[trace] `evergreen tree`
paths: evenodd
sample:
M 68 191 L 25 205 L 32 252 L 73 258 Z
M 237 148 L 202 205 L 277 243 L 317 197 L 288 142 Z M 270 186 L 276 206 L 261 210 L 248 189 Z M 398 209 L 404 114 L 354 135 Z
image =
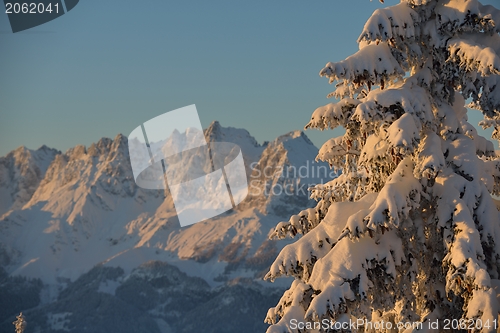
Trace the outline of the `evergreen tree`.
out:
M 494 287 L 498 282 L 500 270 L 500 217 L 491 195 L 500 194 L 500 159 L 496 156 L 492 142 L 482 137 L 468 121 L 466 106 L 481 111 L 484 116 L 481 127 L 494 127 L 493 138 L 500 140 L 500 11 L 492 6 L 482 4 L 475 0 L 402 0 L 400 4 L 375 11 L 366 23 L 358 40 L 359 51 L 342 61 L 327 64 L 319 73 L 336 84 L 336 90 L 329 95 L 338 101 L 316 109 L 306 127 L 324 130 L 342 126 L 346 135 L 328 140 L 320 149 L 317 159 L 329 162 L 332 167 L 343 172 L 340 177 L 311 189 L 311 196 L 317 200 L 316 207 L 304 211 L 277 225 L 272 236 L 278 238 L 301 236 L 296 242 L 285 247 L 272 265 L 266 278 L 272 280 L 285 274 L 296 278 L 276 306 L 267 312 L 268 333 L 295 332 L 337 332 L 329 327 L 299 329 L 293 322 L 353 322 L 361 319 L 372 323 L 391 322 L 392 330 L 367 325 L 351 327 L 354 332 L 413 332 L 411 328 L 397 328 L 397 323 L 422 322 L 424 326 L 418 332 L 445 331 L 446 319 L 455 319 L 447 331 L 496 332 L 498 308 Z M 428 323 L 437 321 L 440 328 L 432 330 Z
M 13 322 L 13 325 L 15 325 L 16 333 L 23 333 L 26 328 L 27 324 L 27 323 L 22 313 L 22 311 L 17 317 L 16 315 L 17 320 Z

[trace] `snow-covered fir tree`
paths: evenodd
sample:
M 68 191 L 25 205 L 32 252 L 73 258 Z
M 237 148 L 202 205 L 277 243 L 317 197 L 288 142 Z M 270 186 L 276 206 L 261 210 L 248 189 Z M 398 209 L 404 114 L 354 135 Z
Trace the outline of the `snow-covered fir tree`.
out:
M 303 211 L 278 225 L 271 236 L 277 238 L 302 236 L 281 251 L 265 278 L 272 280 L 285 274 L 296 278 L 276 306 L 267 312 L 268 333 L 295 332 L 333 332 L 341 325 L 301 329 L 297 322 L 338 323 L 362 320 L 373 323 L 390 322 L 393 330 L 356 325 L 352 332 L 418 332 L 410 328 L 397 328 L 397 323 L 423 322 L 420 332 L 443 331 L 496 332 L 498 310 L 495 287 L 500 279 L 500 217 L 492 196 L 500 194 L 500 159 L 496 156 L 492 142 L 482 137 L 468 120 L 466 106 L 482 111 L 484 118 L 481 127 L 494 127 L 493 138 L 500 140 L 500 10 L 474 0 L 402 0 L 400 4 L 375 11 L 366 23 L 358 40 L 359 51 L 342 61 L 328 64 L 319 72 L 337 87 L 331 94 L 338 101 L 316 109 L 306 127 L 324 130 L 342 126 L 346 135 L 331 139 L 322 146 L 317 158 L 342 171 L 341 177 L 311 189 L 312 197 L 318 201 L 316 207 Z M 432 324 L 439 320 L 439 329 Z

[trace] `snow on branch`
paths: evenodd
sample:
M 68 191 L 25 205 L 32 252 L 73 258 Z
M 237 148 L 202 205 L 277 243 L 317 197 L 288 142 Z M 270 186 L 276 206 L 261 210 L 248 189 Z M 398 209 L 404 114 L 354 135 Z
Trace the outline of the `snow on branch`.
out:
M 478 123 L 484 129 L 490 128 L 491 127 L 495 127 L 500 125 L 500 119 L 494 119 L 487 117 L 486 117 Z
M 480 242 L 480 237 L 479 233 L 475 227 L 469 210 L 462 200 L 456 200 L 454 203 L 456 206 L 453 213 L 452 232 L 452 240 L 448 249 L 449 250 L 443 261 L 451 264 L 453 268 L 448 271 L 449 277 L 458 278 L 460 274 L 462 280 L 470 279 L 472 283 L 481 288 L 489 287 L 490 283 L 490 279 L 481 261 L 484 259 L 484 256 Z M 455 287 L 460 287 L 449 283 L 447 290 L 451 290 Z M 454 292 L 458 293 L 462 290 L 458 289 Z M 448 279 L 449 282 L 457 282 L 450 279 Z M 458 268 L 464 268 L 463 272 Z
M 442 171 L 446 164 L 443 152 L 442 143 L 443 145 L 442 139 L 435 133 L 430 131 L 425 133 L 417 152 L 417 156 L 418 156 L 414 175 L 419 179 L 423 178 L 429 180 L 434 180 L 438 174 Z
M 277 306 L 269 309 L 266 317 L 265 322 L 273 325 L 268 328 L 267 333 L 282 333 L 288 331 L 288 325 L 291 319 L 303 318 L 305 313 L 304 307 L 303 303 L 307 302 L 306 297 L 311 295 L 311 287 L 299 280 L 295 280 L 292 284 L 289 290 L 286 291 L 278 303 Z
M 489 297 L 483 298 L 482 312 L 477 312 L 477 305 L 473 299 L 478 295 L 473 292 L 479 290 L 489 293 L 491 289 L 491 281 L 484 262 L 486 257 L 483 251 L 483 244 L 487 244 L 492 236 L 498 236 L 499 229 L 498 224 L 492 229 L 488 222 L 498 220 L 498 212 L 495 208 L 485 211 L 479 212 L 478 221 L 485 226 L 480 227 L 486 235 L 481 235 L 471 214 L 476 208 L 475 204 L 471 211 L 471 201 L 476 201 L 475 197 L 480 197 L 481 189 L 473 195 L 465 195 L 466 186 L 470 184 L 467 180 L 457 175 L 443 175 L 436 178 L 435 194 L 440 197 L 437 204 L 438 210 L 436 216 L 439 226 L 443 231 L 443 236 L 447 249 L 447 253 L 443 260 L 443 266 L 446 270 L 446 290 L 447 294 L 459 295 L 469 302 L 467 317 L 471 318 L 486 317 L 497 314 L 496 301 L 492 303 Z M 498 244 L 494 252 L 498 251 Z M 485 212 L 490 216 L 484 216 Z M 482 210 L 489 206 L 485 205 Z M 484 198 L 487 200 L 492 198 Z
M 305 315 L 306 319 L 318 321 L 324 318 L 337 318 L 342 314 L 346 312 L 347 307 L 346 305 L 347 301 L 353 301 L 357 298 L 352 290 L 349 282 L 339 278 L 335 283 L 328 284 L 312 301 Z M 366 274 L 365 272 L 362 276 L 364 284 L 369 285 Z
M 488 191 L 487 184 L 482 185 L 479 199 L 480 199 L 474 212 L 473 218 L 476 224 L 480 226 L 481 243 L 484 247 L 483 253 L 488 261 L 490 266 L 495 268 L 491 274 L 492 278 L 499 278 L 498 268 L 500 268 L 500 258 L 496 256 L 500 251 L 500 225 L 497 223 L 488 223 L 491 221 L 500 221 L 500 213 L 496 207 L 490 194 L 494 194 L 498 195 L 498 190 L 500 183 L 500 161 L 497 160 L 494 166 L 495 172 L 496 191 L 490 192 Z M 488 166 L 485 167 L 486 171 Z
M 476 91 L 482 90 L 478 95 L 477 100 L 472 102 L 468 107 L 480 110 L 486 116 L 485 121 L 481 126 L 486 127 L 492 127 L 498 128 L 498 123 L 500 123 L 500 75 L 493 75 L 479 79 L 475 82 L 477 86 Z M 495 139 L 500 140 L 500 135 Z
M 453 33 L 457 32 L 477 30 L 492 31 L 499 31 L 500 19 L 499 11 L 491 6 L 483 6 L 476 0 L 450 0 L 446 1 L 440 1 L 436 7 L 435 11 L 440 30 L 445 30 Z
M 434 1 L 435 0 L 402 0 L 402 2 L 405 2 L 411 5 L 412 6 L 423 6 L 428 4 Z
M 463 134 L 458 134 L 456 139 L 446 144 L 445 149 L 447 150 L 446 159 L 447 164 L 456 174 L 461 176 L 466 180 L 470 182 L 474 180 L 474 176 L 481 174 L 481 169 L 480 161 L 476 153 L 476 147 L 475 143 Z M 474 190 L 477 196 L 479 195 L 477 187 L 467 186 L 470 189 Z M 474 208 L 471 204 L 470 206 L 471 210 Z M 470 199 L 475 201 L 475 197 Z
M 432 110 L 432 106 L 427 91 L 418 84 L 428 82 L 428 73 L 424 70 L 416 73 L 407 79 L 405 84 L 399 85 L 395 85 L 385 90 L 377 89 L 372 90 L 367 96 L 358 100 L 350 98 L 345 98 L 337 103 L 330 103 L 324 106 L 317 108 L 313 113 L 310 121 L 304 129 L 315 128 L 322 130 L 329 128 L 332 129 L 340 126 L 347 128 L 350 124 L 357 127 L 357 124 L 351 124 L 353 121 L 358 123 L 362 133 L 369 135 L 385 124 L 390 124 L 402 116 L 405 112 L 414 116 L 415 124 L 419 131 L 424 127 L 430 126 L 434 117 Z M 343 141 L 337 138 L 332 144 L 341 144 Z M 328 160 L 328 158 L 320 158 L 323 160 Z
M 493 143 L 489 140 L 478 134 L 477 130 L 474 126 L 464 119 L 460 122 L 462 123 L 462 132 L 467 136 L 473 140 L 476 148 L 476 155 L 481 158 L 494 158 L 496 155 Z
M 494 31 L 498 33 L 500 33 L 500 10 L 491 5 L 486 5 L 478 4 L 479 12 L 480 12 L 480 16 L 488 19 L 492 21 L 495 27 Z
M 309 278 L 313 267 L 317 260 L 325 256 L 335 244 L 336 239 L 339 237 L 346 223 L 347 218 L 351 215 L 369 205 L 373 202 L 374 196 L 369 195 L 357 202 L 346 202 L 332 203 L 324 220 L 315 228 L 301 238 L 295 243 L 285 246 L 271 266 L 265 278 L 272 281 L 276 278 L 283 275 L 293 276 L 306 282 Z
M 416 12 L 405 3 L 403 2 L 397 5 L 381 9 L 377 9 L 367 21 L 357 41 L 361 47 L 364 45 L 368 45 L 372 42 L 385 42 L 395 39 L 393 38 L 406 39 L 410 39 L 415 37 L 415 26 L 419 23 L 419 18 Z
M 293 276 L 307 282 L 313 267 L 318 258 L 323 257 L 331 249 L 332 241 L 336 238 L 331 238 L 323 223 L 316 228 L 302 237 L 300 241 L 285 246 L 271 266 L 264 279 L 274 281 L 274 279 L 283 275 Z
M 359 166 L 368 166 L 372 164 L 379 164 L 386 159 L 387 154 L 389 150 L 389 146 L 383 138 L 378 135 L 373 134 L 368 137 L 364 146 L 361 152 L 360 157 L 358 163 Z
M 314 128 L 322 130 L 327 129 L 333 129 L 339 126 L 345 126 L 352 113 L 354 109 L 360 102 L 360 101 L 350 98 L 346 98 L 336 103 L 330 103 L 324 106 L 317 108 L 313 113 L 309 122 L 305 127 L 305 129 Z
M 469 300 L 466 316 L 468 318 L 472 318 L 476 319 L 475 322 L 490 323 L 495 323 L 498 319 L 498 308 L 497 293 L 492 288 L 485 290 L 473 290 L 471 298 Z
M 408 113 L 406 113 L 397 120 L 391 124 L 387 130 L 387 139 L 389 146 L 394 152 L 400 156 L 406 156 L 409 154 L 413 153 L 414 149 L 418 144 L 420 140 L 419 131 L 413 117 Z
M 352 118 L 360 123 L 362 132 L 369 134 L 383 126 L 388 125 L 400 118 L 405 112 L 413 116 L 416 128 L 419 132 L 424 127 L 430 126 L 433 119 L 432 107 L 428 94 L 425 89 L 413 83 L 412 77 L 407 80 L 405 84 L 397 85 L 385 90 L 376 89 L 371 91 L 365 98 L 361 99 L 361 103 L 357 106 Z
M 353 55 L 340 62 L 335 63 L 329 62 L 320 72 L 320 76 L 329 78 L 329 82 L 331 83 L 337 80 L 347 80 L 358 86 L 367 83 L 383 86 L 387 81 L 403 77 L 405 73 L 391 53 L 389 46 L 385 43 L 372 44 L 365 47 Z
M 320 149 L 317 156 L 316 160 L 328 162 L 335 170 L 339 170 L 344 168 L 346 163 L 350 156 L 359 156 L 359 150 L 358 150 L 349 143 L 349 139 L 344 136 L 340 136 L 342 137 L 333 138 L 324 143 Z
M 396 268 L 404 259 L 402 243 L 400 238 L 393 232 L 387 232 L 378 239 L 374 239 L 367 237 L 354 241 L 348 238 L 344 238 L 337 243 L 328 254 L 317 262 L 313 270 L 309 283 L 314 290 L 321 291 L 312 300 L 304 317 L 309 320 L 321 320 L 325 318 L 338 318 L 345 310 L 345 304 L 347 300 L 366 300 L 374 284 L 368 271 L 379 268 L 378 273 L 386 276 L 388 285 L 396 276 Z
M 460 38 L 451 38 L 448 44 L 450 55 L 449 61 L 454 61 L 466 70 L 469 71 L 478 71 L 483 76 L 488 76 L 492 74 L 500 75 L 500 58 L 494 49 L 480 44 L 471 40 Z
M 310 188 L 311 192 L 311 198 L 317 200 L 321 200 L 321 209 L 324 213 L 329 209 L 329 205 L 334 202 L 350 201 L 357 200 L 367 193 L 364 190 L 364 185 L 366 185 L 366 174 L 361 167 L 357 172 L 352 172 L 348 175 L 344 173 L 326 184 L 319 184 L 314 187 Z
M 500 196 L 500 159 L 498 158 L 494 160 L 488 160 L 484 161 L 484 167 L 483 165 L 484 172 L 481 180 L 482 180 L 487 188 L 489 193 L 493 195 Z
M 352 96 L 366 96 L 367 91 L 366 90 L 364 86 L 358 85 L 353 85 L 348 81 L 342 81 L 335 84 L 335 90 L 331 92 L 327 95 L 327 98 L 343 99 L 344 98 Z M 371 83 L 368 84 L 371 85 Z
M 290 217 L 289 221 L 278 223 L 274 230 L 269 233 L 269 239 L 283 239 L 287 237 L 294 238 L 297 234 L 305 235 L 309 232 L 317 227 L 324 219 L 332 204 L 336 202 L 341 202 L 353 197 L 352 191 L 354 186 L 348 184 L 346 175 L 342 174 L 324 184 L 318 184 L 309 188 L 310 193 L 310 198 L 318 202 L 315 207 L 306 209 L 297 214 Z
M 408 218 L 411 210 L 419 207 L 421 186 L 417 179 L 413 177 L 413 163 L 410 158 L 405 158 L 398 166 L 394 172 L 388 179 L 385 186 L 383 187 L 374 203 L 370 208 L 370 212 L 365 217 L 362 222 L 367 226 L 360 230 L 363 232 L 368 230 L 387 229 L 397 228 L 404 219 Z M 360 229 L 357 219 L 348 222 L 346 226 L 346 230 L 351 237 L 357 236 L 356 229 Z
M 317 208 L 309 208 L 302 211 L 298 214 L 291 216 L 288 222 L 280 222 L 271 233 L 269 237 L 271 239 L 283 239 L 288 236 L 293 238 L 298 234 L 304 235 L 317 226 L 322 218 L 321 214 Z

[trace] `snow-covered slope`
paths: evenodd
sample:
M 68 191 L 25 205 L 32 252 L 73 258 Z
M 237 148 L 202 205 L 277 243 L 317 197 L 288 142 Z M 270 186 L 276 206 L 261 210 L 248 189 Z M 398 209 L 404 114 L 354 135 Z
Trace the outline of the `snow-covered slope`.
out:
M 214 285 L 236 277 L 260 278 L 277 252 L 286 243 L 266 240 L 269 230 L 289 213 L 307 204 L 307 185 L 322 180 L 311 172 L 317 149 L 301 131 L 285 134 L 269 144 L 259 145 L 246 130 L 222 127 L 214 121 L 204 132 L 209 142 L 233 142 L 241 147 L 248 171 L 250 186 L 261 191 L 250 193 L 246 200 L 234 210 L 186 228 L 180 228 L 168 190 L 145 190 L 136 186 L 131 170 L 126 137 L 119 135 L 112 139 L 103 138 L 89 147 L 77 146 L 62 154 L 42 147 L 36 154 L 20 148 L 1 160 L 13 160 L 12 165 L 19 165 L 16 170 L 24 170 L 30 165 L 33 180 L 23 181 L 29 177 L 10 177 L 8 172 L 2 172 L 1 194 L 15 187 L 20 199 L 8 207 L 0 222 L 0 251 L 9 258 L 9 264 L 5 266 L 7 273 L 42 279 L 45 283 L 56 284 L 59 279 L 74 280 L 98 263 L 104 263 L 108 266 L 120 266 L 127 272 L 152 259 L 173 263 L 190 275 L 203 277 L 209 284 Z M 19 158 L 24 155 L 41 157 Z M 12 174 L 31 174 L 17 171 Z

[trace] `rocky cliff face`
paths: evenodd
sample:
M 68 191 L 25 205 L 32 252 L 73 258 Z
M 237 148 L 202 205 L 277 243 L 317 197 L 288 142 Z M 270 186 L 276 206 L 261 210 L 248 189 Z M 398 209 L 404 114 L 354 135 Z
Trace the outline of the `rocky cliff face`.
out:
M 0 157 L 0 217 L 10 209 L 21 209 L 30 199 L 38 187 L 41 181 L 45 176 L 48 167 L 56 155 L 61 154 L 57 150 L 42 146 L 37 151 L 30 150 L 24 147 L 20 147 L 4 157 Z

